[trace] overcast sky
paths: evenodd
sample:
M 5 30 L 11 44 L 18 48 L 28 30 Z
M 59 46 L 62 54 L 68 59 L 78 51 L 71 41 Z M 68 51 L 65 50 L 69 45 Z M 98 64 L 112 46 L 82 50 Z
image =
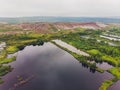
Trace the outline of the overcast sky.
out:
M 29 16 L 74 16 L 81 17 L 79 16 L 96 17 L 103 17 L 116 16 L 120 16 L 120 0 L 0 0 L 0 17 L 12 17 Z

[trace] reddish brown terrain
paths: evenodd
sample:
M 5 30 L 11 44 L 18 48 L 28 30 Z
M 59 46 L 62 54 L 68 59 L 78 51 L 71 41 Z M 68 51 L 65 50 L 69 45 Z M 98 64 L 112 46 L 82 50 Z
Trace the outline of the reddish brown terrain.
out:
M 109 26 L 109 25 L 104 24 L 102 23 L 88 22 L 84 23 L 72 22 L 56 22 L 52 23 L 51 21 L 51 23 L 43 22 L 38 22 L 36 23 L 29 23 L 13 24 L 0 24 L 0 34 L 14 34 L 27 32 L 32 31 L 36 31 L 40 33 L 50 33 L 62 30 L 73 30 L 78 28 L 93 29 L 93 30 L 98 29 L 102 30 L 103 29 Z
M 102 23 L 96 23 L 92 22 L 86 23 L 78 23 L 72 22 L 74 23 L 70 22 L 63 22 L 49 23 L 45 23 L 39 22 L 41 23 L 27 23 L 17 24 L 16 26 L 22 29 L 26 30 L 30 30 L 45 31 L 49 31 L 50 29 L 59 30 L 65 30 L 79 28 L 95 29 L 101 29 L 106 27 L 108 25 L 106 25 Z

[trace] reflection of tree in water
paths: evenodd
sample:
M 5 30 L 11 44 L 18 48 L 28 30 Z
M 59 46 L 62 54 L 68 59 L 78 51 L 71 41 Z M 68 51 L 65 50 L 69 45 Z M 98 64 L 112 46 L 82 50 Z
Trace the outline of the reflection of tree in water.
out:
M 28 42 L 28 43 L 21 44 L 17 46 L 19 49 L 19 50 L 23 50 L 26 46 L 33 45 L 34 46 L 39 45 L 43 45 L 44 43 L 44 41 L 39 39 L 35 40 L 37 41 Z
M 88 68 L 88 65 L 86 63 L 82 63 L 82 65 L 84 68 Z
M 25 78 L 21 76 L 17 76 L 18 83 L 17 81 L 13 86 L 14 87 L 12 87 L 7 90 L 17 90 L 15 89 L 27 83 L 32 79 L 34 78 L 34 75 L 32 75 L 30 76 Z
M 95 69 L 91 68 L 90 67 L 90 72 L 95 73 L 97 71 Z
M 95 73 L 96 72 L 95 68 L 91 67 L 89 67 L 86 63 L 82 63 L 82 67 L 87 68 L 90 68 L 89 69 L 91 71 L 89 72 Z

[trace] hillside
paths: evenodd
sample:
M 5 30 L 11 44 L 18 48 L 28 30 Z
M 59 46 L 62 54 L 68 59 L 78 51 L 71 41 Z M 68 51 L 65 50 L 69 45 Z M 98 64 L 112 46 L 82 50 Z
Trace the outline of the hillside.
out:
M 120 27 L 120 24 L 116 23 L 111 24 L 107 24 L 98 22 L 38 22 L 34 23 L 26 23 L 16 24 L 0 23 L 0 34 L 14 34 L 28 32 L 35 32 L 33 31 L 40 33 L 51 33 L 63 30 L 79 30 L 83 28 L 84 29 L 95 30 L 99 29 L 100 30 L 104 30 L 116 27 Z
M 96 23 L 92 22 L 86 23 L 82 23 L 68 22 L 63 22 L 49 23 L 39 22 L 41 23 L 27 23 L 17 24 L 16 27 L 18 27 L 24 30 L 34 30 L 42 32 L 50 32 L 51 29 L 53 31 L 66 30 L 79 28 L 92 29 L 102 29 L 106 27 L 107 27 L 107 25 L 102 23 Z

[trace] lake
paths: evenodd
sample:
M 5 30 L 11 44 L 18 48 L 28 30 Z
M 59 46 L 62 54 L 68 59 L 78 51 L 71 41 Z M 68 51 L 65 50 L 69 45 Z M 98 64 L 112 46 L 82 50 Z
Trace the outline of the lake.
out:
M 49 42 L 48 43 L 44 43 L 44 45 L 42 46 L 26 46 L 24 49 L 24 50 L 18 52 L 17 55 L 17 60 L 9 64 L 14 68 L 13 71 L 4 76 L 3 78 L 5 82 L 1 85 L 0 86 L 0 90 L 98 90 L 98 89 L 103 81 L 107 79 L 113 78 L 113 76 L 107 72 L 101 73 L 100 73 L 96 71 L 95 73 L 90 72 L 89 68 L 87 68 L 83 67 L 81 63 L 72 56 L 72 55 L 65 51 L 59 48 L 53 44 Z

